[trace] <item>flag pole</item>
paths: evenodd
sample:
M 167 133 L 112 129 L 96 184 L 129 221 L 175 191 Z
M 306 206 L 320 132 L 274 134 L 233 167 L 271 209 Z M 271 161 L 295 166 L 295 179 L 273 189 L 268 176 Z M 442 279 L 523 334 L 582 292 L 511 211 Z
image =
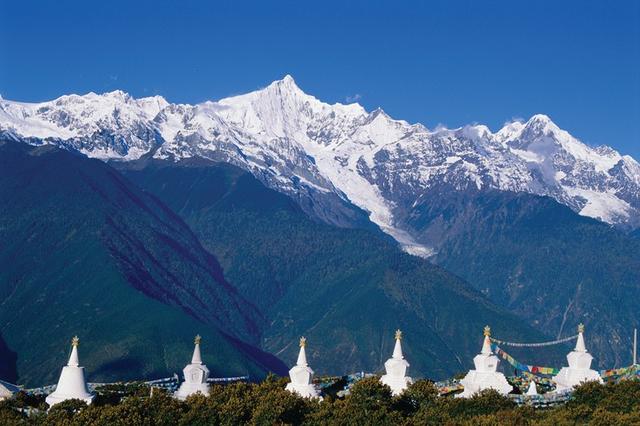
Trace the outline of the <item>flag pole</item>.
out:
M 637 328 L 634 328 L 634 332 L 633 349 L 633 364 L 634 366 L 637 365 Z

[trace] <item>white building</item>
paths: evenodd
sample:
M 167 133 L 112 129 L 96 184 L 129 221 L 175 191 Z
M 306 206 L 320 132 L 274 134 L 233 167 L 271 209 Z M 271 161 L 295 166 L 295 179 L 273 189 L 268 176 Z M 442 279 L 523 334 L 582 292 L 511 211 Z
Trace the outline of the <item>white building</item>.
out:
M 392 357 L 387 360 L 384 365 L 385 365 L 386 374 L 381 377 L 380 381 L 391 388 L 393 395 L 400 395 L 412 382 L 411 377 L 406 377 L 406 371 L 410 364 L 404 359 L 401 346 L 402 334 L 401 330 L 397 330 L 395 334 L 395 345 Z
M 78 348 L 79 340 L 76 335 L 72 340 L 72 348 L 68 363 L 62 370 L 58 383 L 54 392 L 46 397 L 46 402 L 51 406 L 69 399 L 80 399 L 90 405 L 96 395 L 89 390 L 85 378 L 84 371 L 84 367 L 79 366 Z
M 207 381 L 209 377 L 210 373 L 207 367 L 202 363 L 200 347 L 201 339 L 199 335 L 195 337 L 194 344 L 194 351 L 192 357 L 191 363 L 185 366 L 183 370 L 184 380 L 177 392 L 173 396 L 183 401 L 189 396 L 198 392 L 208 397 L 209 393 L 210 387 Z
M 504 395 L 508 394 L 512 391 L 513 387 L 508 383 L 504 374 L 497 372 L 499 361 L 498 357 L 492 353 L 490 338 L 490 329 L 487 325 L 484 330 L 484 341 L 481 353 L 474 357 L 474 361 L 475 369 L 469 371 L 465 377 L 460 381 L 464 387 L 464 391 L 457 397 L 471 397 L 476 393 L 486 389 L 493 389 Z
M 534 396 L 538 395 L 537 389 L 535 381 L 531 380 L 528 389 L 526 393 L 527 396 Z
M 590 381 L 597 381 L 600 383 L 604 382 L 598 372 L 590 368 L 593 358 L 588 352 L 586 348 L 583 334 L 584 332 L 584 325 L 580 324 L 578 328 L 578 338 L 576 344 L 575 349 L 567 355 L 568 367 L 563 367 L 557 375 L 553 379 L 556 384 L 556 392 L 560 392 L 566 390 L 571 389 L 583 382 Z
M 312 383 L 314 371 L 308 366 L 305 349 L 306 343 L 306 339 L 301 336 L 300 343 L 300 349 L 296 365 L 290 369 L 289 373 L 291 381 L 287 385 L 285 389 L 302 397 L 309 398 L 320 398 L 320 390 Z
M 16 385 L 0 380 L 0 401 L 6 400 L 12 398 L 14 394 L 20 391 L 20 388 Z

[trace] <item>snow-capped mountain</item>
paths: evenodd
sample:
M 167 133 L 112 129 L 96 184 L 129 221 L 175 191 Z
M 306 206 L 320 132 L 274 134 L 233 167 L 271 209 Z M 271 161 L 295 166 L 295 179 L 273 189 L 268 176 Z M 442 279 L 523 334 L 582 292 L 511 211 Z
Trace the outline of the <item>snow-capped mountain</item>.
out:
M 103 94 L 72 95 L 37 104 L 0 100 L 0 132 L 33 144 L 52 143 L 104 160 L 134 160 L 144 156 L 175 161 L 186 158 L 199 157 L 232 163 L 248 170 L 269 186 L 292 196 L 311 212 L 327 222 L 341 222 L 338 218 L 350 214 L 344 204 L 349 202 L 370 213 L 370 219 L 414 254 L 429 255 L 429 248 L 398 227 L 395 217 L 398 210 L 409 211 L 431 187 L 444 184 L 455 189 L 494 189 L 550 196 L 581 214 L 627 228 L 640 226 L 640 165 L 631 157 L 622 155 L 608 147 L 589 147 L 559 128 L 546 115 L 535 115 L 526 122 L 511 122 L 495 133 L 484 125 L 472 125 L 457 129 L 428 129 L 421 125 L 393 119 L 379 109 L 368 113 L 358 104 L 326 104 L 303 92 L 289 75 L 265 88 L 247 94 L 196 105 L 172 104 L 160 97 L 136 99 L 120 91 Z
M 127 160 L 138 158 L 162 143 L 151 120 L 169 105 L 162 97 L 153 97 L 136 100 L 121 90 L 99 95 L 92 93 L 83 96 L 73 95 L 64 96 L 52 101 L 40 103 L 24 103 L 7 101 L 0 99 L 0 128 L 20 137 L 51 141 L 95 158 L 106 159 L 117 158 Z

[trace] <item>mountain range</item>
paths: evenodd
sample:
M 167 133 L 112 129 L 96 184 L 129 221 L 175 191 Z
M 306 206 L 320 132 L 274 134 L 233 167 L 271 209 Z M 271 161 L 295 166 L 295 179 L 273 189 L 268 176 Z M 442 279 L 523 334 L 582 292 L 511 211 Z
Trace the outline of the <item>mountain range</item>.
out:
M 303 92 L 290 75 L 248 94 L 196 105 L 170 104 L 160 96 L 136 99 L 121 91 L 97 94 L 63 96 L 53 101 L 31 104 L 1 100 L 0 105 L 0 131 L 36 143 L 52 143 L 103 160 L 134 160 L 145 156 L 174 160 L 196 157 L 231 163 L 250 172 L 270 187 L 298 198 L 307 211 L 330 223 L 344 225 L 361 219 L 353 205 L 366 211 L 371 221 L 398 240 L 409 252 L 430 255 L 434 244 L 411 234 L 401 226 L 398 216 L 409 214 L 425 191 L 443 184 L 459 190 L 468 188 L 491 189 L 548 196 L 580 213 L 628 229 L 638 228 L 640 218 L 640 165 L 633 159 L 605 146 L 592 148 L 582 143 L 540 113 L 525 122 L 512 121 L 493 134 L 485 125 L 471 125 L 456 129 L 428 129 L 424 126 L 393 119 L 380 109 L 368 113 L 359 105 L 326 104 Z
M 0 135 L 8 146 L 34 146 L 23 158 L 41 157 L 55 163 L 61 156 L 107 168 L 118 184 L 176 220 L 170 241 L 192 235 L 189 245 L 217 273 L 187 290 L 176 284 L 199 276 L 181 249 L 155 262 L 159 268 L 168 262 L 185 274 L 151 285 L 140 285 L 144 261 L 130 261 L 145 244 L 158 217 L 136 218 L 139 246 L 131 243 L 119 254 L 119 244 L 100 242 L 117 264 L 121 282 L 147 297 L 215 329 L 238 353 L 243 368 L 277 369 L 265 351 L 289 363 L 295 360 L 295 339 L 303 333 L 323 348 L 309 355 L 320 372 L 335 373 L 358 369 L 379 369 L 389 350 L 391 331 L 400 325 L 422 343 L 409 351 L 416 372 L 438 378 L 466 368 L 477 349 L 476 336 L 484 322 L 498 327 L 500 337 L 533 340 L 569 335 L 580 321 L 594 331 L 589 345 L 603 367 L 628 363 L 631 327 L 640 325 L 640 316 L 632 302 L 640 297 L 640 242 L 637 238 L 640 215 L 640 164 L 608 147 L 588 147 L 540 113 L 527 121 L 512 121 L 494 133 L 484 125 L 434 129 L 393 119 L 379 109 L 368 113 L 359 105 L 326 104 L 303 92 L 289 75 L 255 92 L 198 105 L 172 104 L 161 97 L 136 99 L 121 91 L 102 94 L 72 95 L 37 104 L 0 100 Z M 86 210 L 105 207 L 76 199 L 55 204 L 63 216 L 78 203 Z M 224 306 L 243 306 L 228 317 L 207 304 L 208 300 L 225 300 Z M 206 291 L 205 309 L 189 310 L 203 287 L 221 289 L 215 294 Z M 44 185 L 51 191 L 79 191 L 69 182 L 57 186 L 53 175 Z M 3 330 L 9 357 L 25 348 Z M 29 238 L 29 227 L 9 225 L 15 240 Z M 35 208 L 33 204 L 16 205 L 6 216 L 12 218 Z M 552 350 L 544 356 L 562 363 L 560 352 Z M 0 280 L 2 286 L 23 282 L 22 278 Z M 36 184 L 23 195 L 39 194 Z M 120 231 L 121 239 L 132 231 L 127 227 Z M 34 272 L 46 266 L 33 263 Z

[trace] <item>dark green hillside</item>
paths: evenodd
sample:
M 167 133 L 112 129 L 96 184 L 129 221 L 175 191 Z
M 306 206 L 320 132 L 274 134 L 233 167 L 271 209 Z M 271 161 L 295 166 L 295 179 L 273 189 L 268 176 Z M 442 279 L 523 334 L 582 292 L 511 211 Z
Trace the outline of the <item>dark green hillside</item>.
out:
M 81 360 L 87 368 L 89 379 L 93 381 L 163 376 L 180 370 L 190 358 L 193 334 L 200 333 L 204 336 L 204 357 L 215 374 L 251 373 L 258 376 L 271 368 L 282 371 L 282 365 L 270 356 L 256 352 L 250 355 L 237 347 L 220 330 L 252 343 L 256 338 L 262 317 L 224 278 L 217 260 L 202 248 L 187 226 L 173 213 L 156 200 L 139 190 L 106 164 L 46 146 L 35 148 L 24 144 L 5 142 L 0 145 L 0 324 L 3 338 L 11 351 L 16 352 L 18 381 L 28 385 L 40 385 L 54 382 L 68 353 L 70 339 L 75 333 L 81 337 Z
M 424 202 L 417 205 L 406 222 L 427 241 L 438 241 L 436 261 L 449 270 L 460 275 L 498 304 L 512 310 L 534 326 L 555 336 L 572 334 L 578 322 L 586 323 L 589 349 L 603 367 L 628 365 L 631 361 L 632 328 L 640 326 L 640 241 L 598 221 L 581 216 L 550 198 L 503 192 L 456 192 L 445 189 L 424 195 Z
M 175 164 L 152 162 L 145 165 L 120 165 L 128 177 L 160 198 L 184 218 L 205 245 L 221 262 L 227 279 L 248 299 L 253 300 L 268 320 L 262 346 L 290 363 L 295 360 L 298 336 L 304 334 L 308 339 L 308 355 L 315 370 L 323 375 L 366 370 L 381 370 L 392 350 L 394 329 L 400 328 L 405 331 L 405 352 L 411 363 L 411 374 L 441 377 L 469 368 L 473 356 L 480 350 L 482 326 L 491 323 L 496 333 L 506 338 L 530 340 L 545 338 L 524 325 L 515 317 L 496 307 L 463 281 L 426 261 L 403 253 L 385 236 L 362 230 L 336 228 L 311 221 L 288 197 L 266 188 L 249 174 L 229 165 L 194 161 Z

